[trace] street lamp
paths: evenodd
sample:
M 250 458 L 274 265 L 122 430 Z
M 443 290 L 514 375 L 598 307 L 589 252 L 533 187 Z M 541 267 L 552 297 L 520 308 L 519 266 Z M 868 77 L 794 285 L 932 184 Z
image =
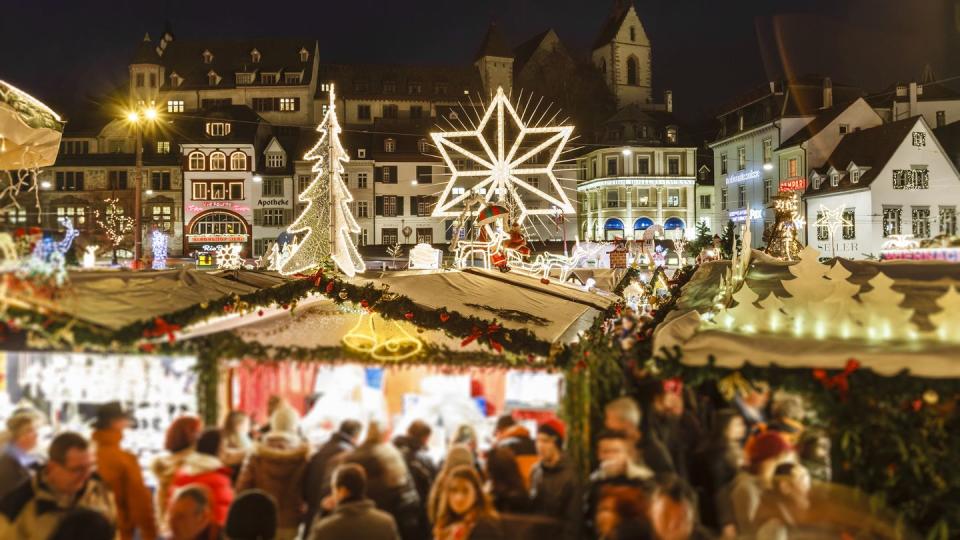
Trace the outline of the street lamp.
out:
M 135 177 L 134 246 L 134 256 L 133 269 L 140 269 L 142 258 L 142 204 L 143 132 L 144 124 L 157 122 L 158 112 L 154 107 L 144 107 L 139 110 L 132 110 L 127 112 L 126 119 L 134 128 L 136 136 L 135 163 L 136 169 Z

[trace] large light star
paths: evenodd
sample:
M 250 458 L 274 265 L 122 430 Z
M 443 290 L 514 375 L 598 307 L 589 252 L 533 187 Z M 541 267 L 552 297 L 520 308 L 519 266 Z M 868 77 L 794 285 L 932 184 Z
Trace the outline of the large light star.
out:
M 851 222 L 843 216 L 844 208 L 840 207 L 835 209 L 831 209 L 821 204 L 818 211 L 819 215 L 816 222 L 816 226 L 821 226 L 827 228 L 831 236 L 834 236 L 841 227 L 848 227 L 853 226 Z
M 522 224 L 528 215 L 555 215 L 557 207 L 563 213 L 575 213 L 574 209 L 554 174 L 553 169 L 573 130 L 570 126 L 536 127 L 526 126 L 504 93 L 502 88 L 498 88 L 496 94 L 486 110 L 475 130 L 435 133 L 431 134 L 434 143 L 452 174 L 432 213 L 433 217 L 456 217 L 462 213 L 456 206 L 472 195 L 471 191 L 481 192 L 486 189 L 484 199 L 488 204 L 496 195 L 498 203 L 504 203 L 508 197 L 520 211 L 520 215 L 514 219 Z M 551 195 L 520 179 L 520 175 L 544 175 L 551 184 L 557 195 Z M 517 190 L 518 186 L 532 193 L 549 204 L 542 208 L 527 208 Z M 464 187 L 463 191 L 450 198 L 458 179 L 466 177 L 482 177 L 481 181 L 471 187 Z M 530 135 L 547 135 L 546 139 L 517 157 L 524 140 Z M 450 150 L 463 156 L 475 165 L 469 169 L 461 171 L 450 157 Z M 476 139 L 483 151 L 484 156 L 478 155 L 459 144 L 462 139 Z M 496 123 L 496 140 L 491 144 L 483 137 L 488 123 L 495 119 Z M 506 140 L 506 125 L 512 121 L 519 132 L 511 145 Z M 546 165 L 529 163 L 538 153 L 547 151 L 550 157 Z

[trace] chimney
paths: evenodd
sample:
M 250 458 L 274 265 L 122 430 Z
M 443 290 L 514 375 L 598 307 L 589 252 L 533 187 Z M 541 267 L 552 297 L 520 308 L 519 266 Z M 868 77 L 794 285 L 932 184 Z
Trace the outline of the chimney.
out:
M 772 94 L 776 93 L 776 85 L 775 81 L 769 81 L 770 93 Z
M 907 94 L 907 86 L 898 84 L 896 87 L 896 96 L 899 97 L 905 97 Z
M 908 117 L 913 117 L 918 111 L 918 105 L 917 101 L 918 91 L 916 82 L 911 82 L 908 87 L 909 103 L 908 113 Z
M 829 77 L 824 77 L 822 86 L 823 100 L 823 109 L 831 108 L 833 105 L 833 93 L 832 82 Z
M 673 112 L 673 95 L 671 90 L 664 90 L 664 101 L 665 107 L 667 112 Z

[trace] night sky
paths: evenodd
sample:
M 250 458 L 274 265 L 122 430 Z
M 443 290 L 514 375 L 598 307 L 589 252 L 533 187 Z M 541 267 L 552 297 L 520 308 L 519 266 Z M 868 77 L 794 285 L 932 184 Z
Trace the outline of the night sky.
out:
M 511 44 L 516 44 L 552 26 L 575 54 L 586 54 L 614 0 L 455 0 L 266 2 L 262 1 L 153 1 L 55 2 L 40 0 L 7 0 L 0 23 L 0 77 L 44 100 L 68 115 L 124 81 L 128 62 L 145 31 L 156 40 L 166 19 L 172 23 L 175 35 L 184 38 L 224 38 L 303 36 L 319 39 L 321 62 L 402 63 L 443 64 L 471 62 L 490 19 L 497 20 Z M 749 87 L 786 74 L 818 73 L 832 76 L 835 82 L 859 85 L 870 92 L 879 92 L 896 81 L 916 80 L 925 64 L 931 64 L 938 78 L 960 76 L 957 0 L 640 0 L 636 4 L 653 47 L 655 90 L 673 89 L 677 111 L 690 121 L 709 117 L 726 101 Z

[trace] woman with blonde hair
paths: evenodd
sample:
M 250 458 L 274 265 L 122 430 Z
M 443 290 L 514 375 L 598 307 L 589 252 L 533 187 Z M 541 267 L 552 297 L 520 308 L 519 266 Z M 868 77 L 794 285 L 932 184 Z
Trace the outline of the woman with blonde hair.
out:
M 436 523 L 444 483 L 446 478 L 452 469 L 462 466 L 473 466 L 474 462 L 474 456 L 470 449 L 464 445 L 455 445 L 450 448 L 439 472 L 430 490 L 427 502 L 427 515 L 430 523 Z
M 471 465 L 454 467 L 445 478 L 442 485 L 438 512 L 434 526 L 434 540 L 501 540 L 503 536 L 498 515 L 491 500 L 483 491 L 480 476 Z

